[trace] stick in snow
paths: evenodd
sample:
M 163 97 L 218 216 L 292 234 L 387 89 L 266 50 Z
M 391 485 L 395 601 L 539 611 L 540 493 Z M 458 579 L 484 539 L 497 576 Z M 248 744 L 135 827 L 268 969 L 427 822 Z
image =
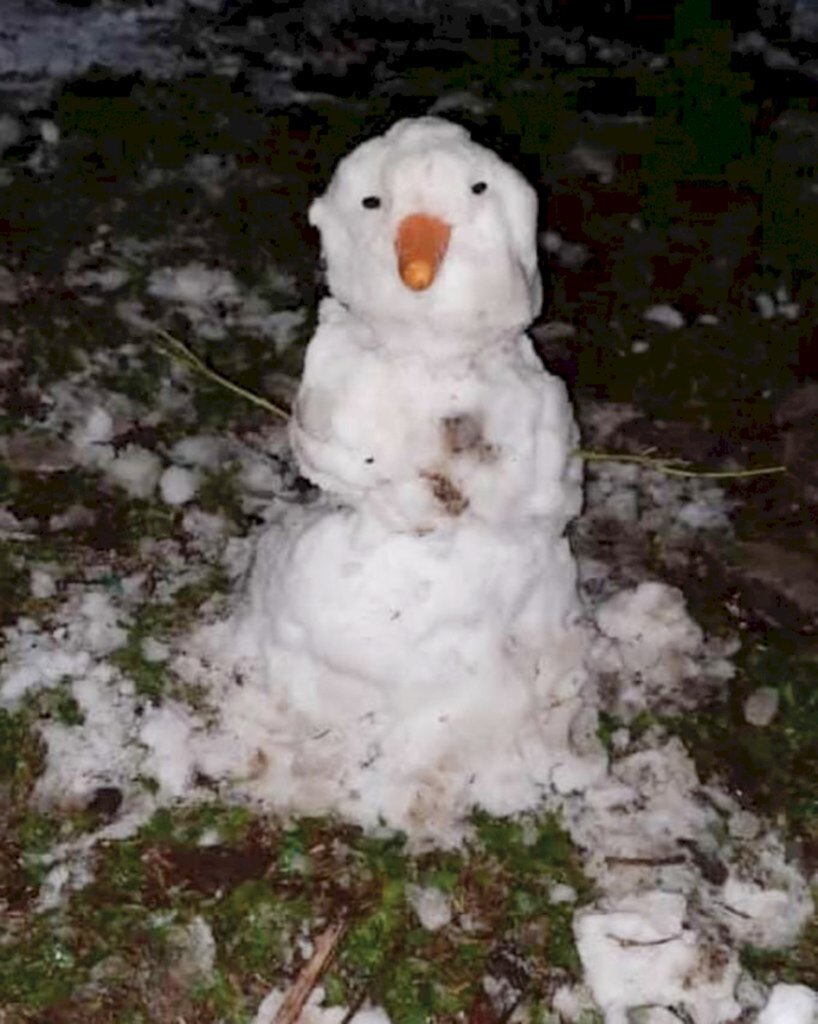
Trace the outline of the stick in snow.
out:
M 346 923 L 342 921 L 330 925 L 317 937 L 313 954 L 303 967 L 295 981 L 288 991 L 275 1016 L 273 1024 L 296 1024 L 310 996 L 326 970 L 336 950 L 345 930 Z

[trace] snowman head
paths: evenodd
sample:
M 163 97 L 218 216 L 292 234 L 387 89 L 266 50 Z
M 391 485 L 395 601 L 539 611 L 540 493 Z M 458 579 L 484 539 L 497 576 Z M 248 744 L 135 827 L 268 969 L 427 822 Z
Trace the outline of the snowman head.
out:
M 537 195 L 520 174 L 493 153 L 472 141 L 464 128 L 435 117 L 400 121 L 382 136 L 366 141 L 340 162 L 325 194 L 312 203 L 308 219 L 320 230 L 331 292 L 355 314 L 371 323 L 396 323 L 447 332 L 440 345 L 456 335 L 478 337 L 524 328 L 537 315 L 542 297 L 536 254 Z

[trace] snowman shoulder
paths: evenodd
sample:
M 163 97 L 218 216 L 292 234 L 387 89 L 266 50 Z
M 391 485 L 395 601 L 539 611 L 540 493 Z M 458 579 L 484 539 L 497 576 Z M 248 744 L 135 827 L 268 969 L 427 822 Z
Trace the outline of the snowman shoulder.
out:
M 319 309 L 318 327 L 307 347 L 302 380 L 306 383 L 317 380 L 325 381 L 342 379 L 354 371 L 362 356 L 371 345 L 371 330 L 334 298 L 323 299 Z

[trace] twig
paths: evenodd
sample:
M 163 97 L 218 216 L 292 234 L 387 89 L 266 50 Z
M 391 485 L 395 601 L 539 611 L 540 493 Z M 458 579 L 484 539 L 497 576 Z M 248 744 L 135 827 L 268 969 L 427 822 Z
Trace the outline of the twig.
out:
M 632 463 L 655 469 L 668 475 L 688 478 L 721 479 L 748 478 L 766 475 L 785 473 L 787 470 L 786 466 L 778 465 L 746 470 L 724 471 L 702 471 L 684 468 L 687 464 L 682 460 L 659 458 L 643 455 L 577 450 L 575 454 L 586 461 Z
M 288 991 L 275 1016 L 273 1024 L 297 1024 L 303 1010 L 310 996 L 328 967 L 335 953 L 346 928 L 346 921 L 340 921 L 330 925 L 316 938 L 314 952 L 302 969 L 295 981 Z
M 656 457 L 646 454 L 639 455 L 578 450 L 574 453 L 585 461 L 630 463 L 645 466 L 671 476 L 716 480 L 749 478 L 786 472 L 786 466 L 778 465 L 747 470 L 725 471 L 702 471 L 686 468 L 688 464 L 684 460 Z M 174 358 L 230 391 L 286 421 L 290 419 L 290 414 L 283 408 L 231 380 L 213 369 L 187 345 L 157 325 L 154 329 L 157 335 L 165 343 L 159 348 L 168 356 Z
M 164 343 L 160 348 L 165 354 L 176 359 L 221 386 L 286 421 L 289 420 L 289 413 L 278 405 L 247 389 L 214 370 L 209 366 L 187 345 L 159 326 L 155 326 L 154 330 Z

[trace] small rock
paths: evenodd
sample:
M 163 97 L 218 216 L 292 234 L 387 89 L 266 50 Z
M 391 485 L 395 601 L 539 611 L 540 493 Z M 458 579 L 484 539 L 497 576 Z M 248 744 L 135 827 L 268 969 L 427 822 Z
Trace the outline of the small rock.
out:
M 779 692 L 771 687 L 760 687 L 752 692 L 744 703 L 744 717 L 748 723 L 757 727 L 767 727 L 773 720 L 777 712 L 780 700 Z

